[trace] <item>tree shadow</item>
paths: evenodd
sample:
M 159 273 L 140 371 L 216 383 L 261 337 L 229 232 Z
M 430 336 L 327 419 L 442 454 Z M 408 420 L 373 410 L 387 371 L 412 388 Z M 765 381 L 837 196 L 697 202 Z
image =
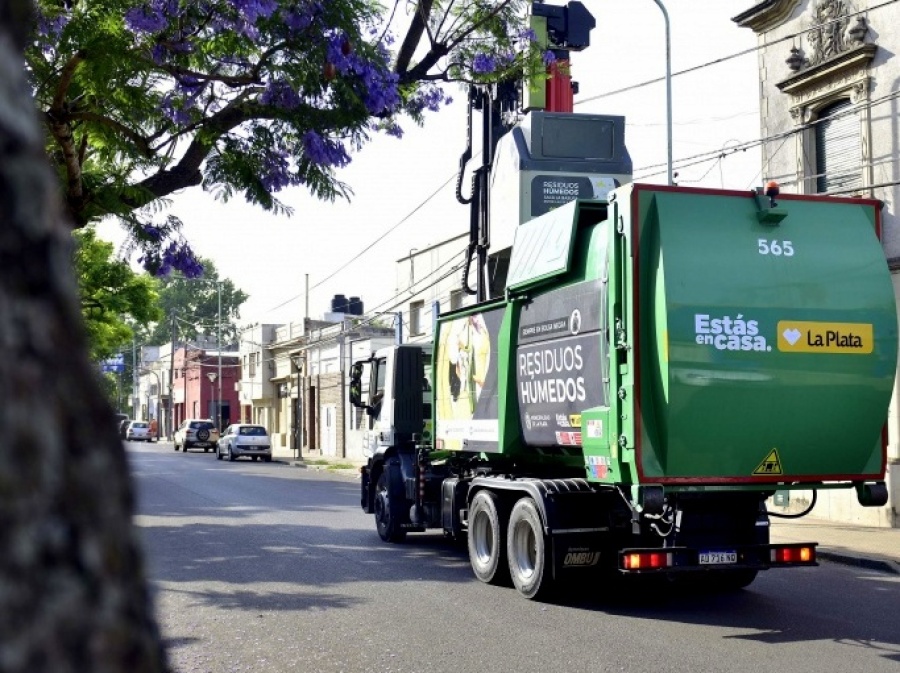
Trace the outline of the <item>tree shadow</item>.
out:
M 644 588 L 637 583 L 630 592 L 593 591 L 559 597 L 559 604 L 609 615 L 739 630 L 748 632 L 721 636 L 726 640 L 742 640 L 774 645 L 803 642 L 830 641 L 873 650 L 888 661 L 900 661 L 900 636 L 895 615 L 900 604 L 900 584 L 895 575 L 827 564 L 818 568 L 773 570 L 765 572 L 747 589 L 726 593 L 656 584 Z M 854 591 L 845 590 L 853 585 Z

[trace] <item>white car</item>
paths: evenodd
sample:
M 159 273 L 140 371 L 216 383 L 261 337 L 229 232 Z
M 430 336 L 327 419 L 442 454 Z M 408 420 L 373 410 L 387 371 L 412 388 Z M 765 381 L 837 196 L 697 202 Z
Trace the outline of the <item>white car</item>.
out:
M 178 428 L 174 434 L 173 442 L 175 451 L 182 450 L 186 453 L 189 448 L 203 448 L 205 453 L 215 447 L 219 436 L 218 432 L 211 419 L 185 419 Z
M 222 460 L 226 455 L 231 462 L 242 456 L 249 456 L 255 461 L 260 458 L 267 462 L 271 462 L 272 456 L 270 438 L 264 426 L 252 424 L 233 424 L 225 430 L 217 445 L 217 459 Z
M 145 441 L 150 442 L 153 438 L 150 432 L 150 426 L 148 422 L 140 421 L 132 421 L 128 423 L 125 432 L 125 439 L 128 441 Z

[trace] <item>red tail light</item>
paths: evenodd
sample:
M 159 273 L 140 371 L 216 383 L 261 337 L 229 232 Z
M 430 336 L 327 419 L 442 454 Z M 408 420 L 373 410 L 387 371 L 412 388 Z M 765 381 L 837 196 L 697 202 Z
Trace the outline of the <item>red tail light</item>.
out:
M 623 569 L 629 570 L 656 569 L 672 566 L 672 558 L 671 554 L 660 552 L 640 552 L 638 553 L 627 553 L 622 556 Z
M 814 563 L 816 560 L 816 551 L 814 545 L 800 545 L 796 546 L 773 547 L 771 551 L 771 562 L 774 564 L 785 564 Z

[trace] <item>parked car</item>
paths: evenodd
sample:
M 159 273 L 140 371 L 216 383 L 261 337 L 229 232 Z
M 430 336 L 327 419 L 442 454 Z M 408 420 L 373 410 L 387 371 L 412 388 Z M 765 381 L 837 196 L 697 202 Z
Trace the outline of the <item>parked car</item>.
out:
M 117 425 L 119 437 L 122 439 L 126 439 L 126 432 L 129 425 L 132 420 L 126 416 L 117 413 Z
M 264 426 L 249 424 L 233 424 L 226 429 L 217 444 L 217 459 L 221 460 L 226 455 L 231 462 L 242 456 L 249 456 L 255 461 L 260 458 L 267 462 L 271 462 L 272 456 L 270 438 Z
M 127 426 L 125 433 L 125 439 L 129 441 L 152 441 L 153 437 L 150 432 L 150 426 L 148 422 L 142 421 L 130 421 Z
M 174 434 L 174 451 L 182 450 L 186 452 L 190 448 L 203 448 L 205 453 L 215 447 L 220 436 L 211 419 L 185 419 L 180 425 Z

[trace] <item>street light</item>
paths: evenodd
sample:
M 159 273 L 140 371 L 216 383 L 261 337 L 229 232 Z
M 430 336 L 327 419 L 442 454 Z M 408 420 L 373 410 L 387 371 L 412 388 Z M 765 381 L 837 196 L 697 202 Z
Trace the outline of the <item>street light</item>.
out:
M 670 36 L 670 28 L 669 17 L 665 7 L 660 0 L 653 0 L 663 13 L 665 25 L 666 61 L 666 90 L 667 112 L 667 175 L 668 185 L 673 185 L 673 163 L 672 154 L 673 150 L 672 139 L 672 103 L 671 80 L 671 59 Z
M 216 381 L 219 376 L 216 372 L 208 372 L 206 375 L 211 383 L 211 392 L 214 392 L 213 389 Z M 219 429 L 220 423 L 218 404 L 218 398 L 216 401 L 216 410 L 215 425 L 217 429 Z
M 216 397 L 216 404 L 215 408 L 216 412 L 215 424 L 218 429 L 221 423 L 222 376 L 222 344 L 221 340 L 222 318 L 222 285 L 223 281 L 214 279 L 192 278 L 181 278 L 181 280 L 192 282 L 198 282 L 215 283 L 217 292 L 217 340 L 218 362 L 217 371 L 218 387 Z M 174 424 L 174 404 L 173 407 L 173 426 Z M 173 339 L 173 350 L 174 348 L 174 337 Z M 174 358 L 174 349 L 173 351 L 173 360 Z
M 161 397 L 162 390 L 160 377 L 156 371 L 146 367 L 139 367 L 140 371 L 151 374 L 155 377 L 157 384 L 157 399 L 158 399 L 156 419 L 157 423 L 157 441 L 159 441 L 161 436 L 160 431 L 159 405 L 160 407 L 159 401 Z M 148 393 L 148 413 L 149 411 L 149 395 Z

